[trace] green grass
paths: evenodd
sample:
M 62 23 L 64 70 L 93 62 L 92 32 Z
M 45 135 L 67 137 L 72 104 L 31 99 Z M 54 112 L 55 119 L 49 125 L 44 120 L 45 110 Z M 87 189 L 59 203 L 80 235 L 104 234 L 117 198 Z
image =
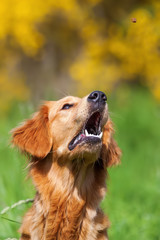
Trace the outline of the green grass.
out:
M 115 240 L 119 239 L 140 240 L 160 240 L 160 234 L 160 163 L 160 109 L 149 93 L 144 90 L 135 88 L 133 90 L 126 88 L 127 89 L 120 90 L 116 99 L 110 99 L 110 107 L 114 113 L 112 117 L 116 127 L 116 138 L 123 152 L 122 163 L 118 168 L 113 168 L 109 170 L 108 195 L 102 205 L 105 210 L 109 215 L 111 222 L 111 227 L 109 231 L 110 239 Z
M 25 168 L 26 168 L 26 162 L 24 157 L 16 150 L 11 148 L 10 141 L 10 130 L 14 127 L 25 118 L 27 118 L 30 114 L 28 113 L 32 111 L 28 109 L 28 106 L 24 106 L 18 103 L 10 114 L 7 119 L 1 119 L 0 122 L 0 182 L 0 211 L 7 206 L 10 206 L 16 202 L 22 199 L 32 198 L 34 196 L 33 192 L 33 188 L 29 180 L 26 181 L 27 172 Z M 5 239 L 11 237 L 17 237 L 20 235 L 16 232 L 20 226 L 20 224 L 3 219 L 0 215 L 0 240 Z M 21 223 L 21 216 L 23 216 L 25 211 L 26 211 L 27 207 L 26 205 L 22 205 L 15 209 L 11 210 L 2 216 Z
M 109 216 L 111 223 L 111 227 L 109 231 L 110 240 L 122 240 L 126 239 L 133 240 L 160 240 L 160 173 L 160 161 L 159 157 L 160 153 L 160 108 L 156 102 L 146 90 L 134 87 L 134 88 L 123 87 L 117 91 L 115 96 L 110 97 L 109 102 L 109 109 L 111 113 L 111 117 L 115 124 L 117 141 L 123 152 L 122 163 L 119 167 L 109 169 L 108 190 L 106 198 L 102 203 L 102 207 Z M 26 180 L 26 168 L 25 159 L 17 151 L 10 148 L 8 144 L 9 142 L 9 136 L 8 132 L 21 121 L 29 116 L 30 110 L 24 106 L 17 107 L 15 106 L 7 119 L 0 119 L 0 154 L 1 158 L 0 163 L 0 211 L 5 207 L 14 203 L 22 199 L 32 198 L 34 195 L 34 191 L 30 181 Z M 18 237 L 17 229 L 19 228 L 19 224 L 0 218 L 0 239 L 4 239 L 10 237 Z M 4 215 L 4 217 L 20 222 L 23 215 L 27 208 L 31 204 L 20 206 Z

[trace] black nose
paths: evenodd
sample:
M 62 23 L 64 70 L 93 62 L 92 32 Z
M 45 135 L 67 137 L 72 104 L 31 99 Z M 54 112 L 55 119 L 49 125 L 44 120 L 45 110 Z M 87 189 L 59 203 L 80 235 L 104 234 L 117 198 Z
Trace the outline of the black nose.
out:
M 93 102 L 105 103 L 107 100 L 107 96 L 105 95 L 106 94 L 100 91 L 94 91 L 89 95 L 87 100 Z

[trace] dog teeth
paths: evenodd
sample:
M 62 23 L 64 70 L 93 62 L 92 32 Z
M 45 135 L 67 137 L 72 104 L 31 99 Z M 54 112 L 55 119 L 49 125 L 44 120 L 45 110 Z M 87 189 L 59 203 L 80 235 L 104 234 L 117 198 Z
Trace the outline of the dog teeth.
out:
M 86 129 L 85 130 L 84 132 L 87 137 L 88 137 L 88 133 Z
M 100 137 L 98 138 L 102 138 L 103 133 L 102 132 L 98 135 Z
M 95 137 L 102 138 L 103 133 L 101 131 L 99 135 L 89 134 L 87 130 L 85 128 L 85 135 L 88 137 Z

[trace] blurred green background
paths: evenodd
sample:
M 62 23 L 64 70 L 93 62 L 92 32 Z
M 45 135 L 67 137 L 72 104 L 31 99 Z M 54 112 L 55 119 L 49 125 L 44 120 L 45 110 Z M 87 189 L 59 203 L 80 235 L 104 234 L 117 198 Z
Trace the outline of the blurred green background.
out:
M 159 161 L 160 149 L 160 49 L 160 1 L 150 0 L 123 0 L 119 1 L 113 0 L 45 0 L 1 0 L 0 5 L 0 147 L 0 211 L 22 199 L 33 198 L 34 190 L 30 180 L 26 179 L 27 173 L 25 157 L 21 156 L 16 149 L 10 149 L 10 130 L 33 113 L 42 100 L 55 100 L 67 95 L 83 96 L 94 90 L 101 90 L 107 93 L 110 115 L 115 125 L 116 132 L 115 136 L 119 145 L 123 151 L 122 164 L 116 168 L 109 169 L 108 192 L 106 197 L 102 204 L 102 208 L 109 216 L 111 227 L 109 231 L 110 239 L 149 240 L 160 240 L 160 165 Z M 17 229 L 19 228 L 22 216 L 31 203 L 12 209 L 0 218 L 0 239 L 6 239 L 10 237 L 18 237 Z M 132 18 L 136 18 L 136 22 L 132 22 Z M 12 222 L 6 219 L 17 221 Z

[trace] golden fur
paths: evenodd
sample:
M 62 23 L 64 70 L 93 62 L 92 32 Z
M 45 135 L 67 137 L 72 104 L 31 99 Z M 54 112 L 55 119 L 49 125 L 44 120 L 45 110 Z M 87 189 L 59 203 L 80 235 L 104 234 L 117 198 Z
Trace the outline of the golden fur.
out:
M 21 236 L 21 240 L 29 239 L 36 240 L 107 240 L 107 229 L 109 225 L 108 219 L 100 209 L 99 204 L 104 197 L 106 192 L 106 168 L 110 166 L 120 163 L 120 150 L 113 138 L 113 132 L 112 123 L 108 117 L 108 112 L 107 103 L 103 111 L 102 126 L 103 133 L 102 142 L 99 144 L 89 144 L 77 145 L 71 152 L 68 148 L 69 142 L 75 137 L 91 114 L 91 105 L 87 100 L 87 96 L 81 99 L 76 97 L 66 97 L 58 101 L 51 101 L 45 102 L 38 112 L 34 115 L 32 119 L 28 120 L 22 125 L 12 131 L 13 137 L 13 144 L 18 146 L 21 150 L 31 155 L 30 173 L 37 192 L 35 198 L 33 205 L 26 214 L 20 229 Z M 71 104 L 71 108 L 63 110 L 64 104 Z

